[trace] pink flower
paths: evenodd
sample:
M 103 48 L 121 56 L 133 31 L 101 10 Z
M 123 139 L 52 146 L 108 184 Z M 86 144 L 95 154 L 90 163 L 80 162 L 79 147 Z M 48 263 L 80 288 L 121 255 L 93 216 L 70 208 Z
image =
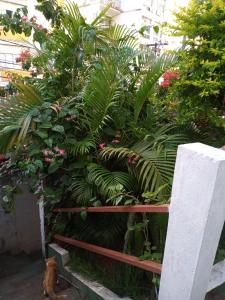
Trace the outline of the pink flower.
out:
M 128 156 L 128 164 L 133 165 L 137 164 L 136 163 L 136 158 L 133 156 Z
M 116 139 L 114 139 L 114 141 L 113 139 L 111 143 L 116 145 L 117 144 L 121 143 L 120 142 L 120 140 Z
M 60 148 L 57 146 L 55 146 L 54 149 L 56 152 L 59 152 Z
M 98 145 L 100 150 L 103 150 L 106 146 L 106 144 L 104 143 L 102 143 Z
M 59 153 L 62 157 L 63 155 L 64 157 L 65 151 L 64 149 L 60 149 L 59 152 Z
M 42 24 L 40 24 L 36 27 L 40 30 L 43 30 L 44 28 Z
M 60 156 L 64 156 L 65 152 L 65 150 L 63 149 L 61 149 L 57 146 L 55 146 L 54 149 L 58 154 Z
M 48 155 L 53 155 L 54 153 L 50 150 L 46 149 L 45 148 L 42 152 L 45 157 L 50 156 Z
M 0 154 L 0 162 L 2 162 L 6 161 L 6 159 L 5 155 Z
M 47 157 L 49 153 L 50 152 L 46 149 L 42 151 L 44 156 L 46 156 Z
M 31 19 L 31 20 L 34 24 L 37 20 L 37 17 L 35 16 L 34 15 Z
M 26 16 L 22 16 L 22 18 L 21 18 L 23 22 L 27 22 L 28 21 L 28 17 Z
M 55 160 L 53 159 L 51 159 L 47 157 L 44 158 L 46 159 L 44 159 L 46 163 L 51 163 Z

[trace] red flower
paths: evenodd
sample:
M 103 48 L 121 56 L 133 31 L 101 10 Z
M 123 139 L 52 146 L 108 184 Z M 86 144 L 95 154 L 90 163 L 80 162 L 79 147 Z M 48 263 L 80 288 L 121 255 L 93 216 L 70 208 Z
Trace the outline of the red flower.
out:
M 102 143 L 98 145 L 100 150 L 103 150 L 106 146 L 106 144 L 104 143 Z
M 169 72 L 166 72 L 161 76 L 165 79 L 163 80 L 177 79 L 178 77 L 178 73 L 174 71 L 167 71 Z
M 160 86 L 166 88 L 164 87 L 168 87 L 171 83 L 171 79 L 178 79 L 179 76 L 177 72 L 173 71 L 167 71 L 169 72 L 165 72 L 162 76 L 163 80 L 160 84 Z
M 165 80 L 161 82 L 160 86 L 163 87 L 168 87 L 170 85 L 170 81 L 169 80 Z

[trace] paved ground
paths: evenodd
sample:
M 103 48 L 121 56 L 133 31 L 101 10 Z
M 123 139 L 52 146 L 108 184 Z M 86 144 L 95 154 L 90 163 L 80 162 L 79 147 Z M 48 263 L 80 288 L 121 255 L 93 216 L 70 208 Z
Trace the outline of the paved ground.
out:
M 48 298 L 44 297 L 43 294 L 42 284 L 44 271 L 44 264 L 39 255 L 29 256 L 23 254 L 18 256 L 0 255 L 0 300 L 47 300 Z M 69 285 L 68 283 L 61 279 L 58 287 L 57 288 L 57 293 L 63 294 L 67 295 L 67 300 L 82 299 L 77 290 Z

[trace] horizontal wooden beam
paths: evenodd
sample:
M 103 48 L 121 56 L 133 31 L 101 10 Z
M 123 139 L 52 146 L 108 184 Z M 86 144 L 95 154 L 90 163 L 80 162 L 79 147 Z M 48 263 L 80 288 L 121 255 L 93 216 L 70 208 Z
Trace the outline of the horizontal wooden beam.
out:
M 96 207 L 92 207 L 66 208 L 57 208 L 53 211 L 57 213 L 63 212 L 80 213 L 78 212 L 85 211 L 93 213 L 123 213 L 138 212 L 143 213 L 147 212 L 156 213 L 168 213 L 169 211 L 169 206 L 168 204 L 165 204 L 161 205 L 142 205 L 122 206 L 106 206 Z
M 159 274 L 161 274 L 161 271 L 162 265 L 153 261 L 147 260 L 142 261 L 137 257 L 112 250 L 101 247 L 91 244 L 72 239 L 67 237 L 56 234 L 54 236 L 54 240 L 57 242 L 61 242 L 69 244 L 76 247 L 81 248 L 86 250 L 112 259 L 118 261 L 137 267 L 144 270 Z

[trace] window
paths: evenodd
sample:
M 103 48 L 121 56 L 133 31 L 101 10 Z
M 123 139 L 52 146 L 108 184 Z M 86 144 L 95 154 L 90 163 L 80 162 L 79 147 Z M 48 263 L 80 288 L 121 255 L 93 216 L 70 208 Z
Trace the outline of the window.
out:
M 6 10 L 6 14 L 10 17 L 8 18 L 12 18 L 12 13 L 14 13 L 10 10 Z

